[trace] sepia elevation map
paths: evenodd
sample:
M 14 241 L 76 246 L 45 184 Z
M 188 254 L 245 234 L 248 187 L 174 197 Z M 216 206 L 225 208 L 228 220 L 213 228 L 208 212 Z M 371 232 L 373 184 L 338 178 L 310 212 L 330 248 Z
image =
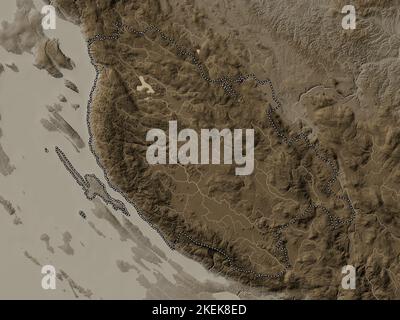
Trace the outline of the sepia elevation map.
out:
M 400 299 L 400 2 L 393 0 L 222 0 L 99 0 L 73 1 L 7 0 L 0 3 L 0 144 L 0 298 L 91 299 Z M 45 290 L 41 284 L 43 266 L 54 266 L 56 290 Z M 213 130 L 218 133 L 219 143 L 202 135 Z M 157 164 L 149 161 L 149 150 L 156 150 Z M 46 20 L 54 18 L 55 25 L 45 29 Z M 158 140 L 148 137 L 157 132 Z

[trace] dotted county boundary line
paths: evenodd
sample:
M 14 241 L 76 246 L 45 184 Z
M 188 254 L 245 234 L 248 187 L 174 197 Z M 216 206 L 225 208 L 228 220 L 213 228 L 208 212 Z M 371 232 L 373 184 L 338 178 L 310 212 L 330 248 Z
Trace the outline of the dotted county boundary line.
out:
M 253 80 L 260 85 L 269 85 L 275 106 L 269 105 L 267 112 L 268 121 L 278 136 L 289 146 L 301 139 L 305 141 L 308 147 L 313 150 L 317 157 L 331 168 L 333 173 L 324 190 L 327 195 L 332 195 L 331 185 L 337 180 L 339 171 L 336 165 L 319 151 L 317 145 L 311 143 L 306 134 L 302 132 L 292 138 L 288 138 L 278 127 L 272 118 L 272 114 L 282 107 L 272 83 L 270 79 L 260 80 L 253 74 L 241 75 L 234 78 L 225 76 L 214 79 L 210 78 L 205 68 L 201 63 L 194 52 L 178 44 L 175 40 L 164 33 L 157 27 L 153 25 L 149 25 L 142 31 L 136 30 L 132 27 L 118 23 L 114 32 L 109 35 L 98 34 L 87 40 L 87 48 L 90 61 L 95 71 L 95 77 L 89 95 L 87 106 L 87 122 L 89 134 L 89 147 L 104 175 L 109 187 L 123 196 L 125 200 L 135 208 L 139 216 L 158 232 L 167 245 L 174 251 L 176 244 L 183 236 L 197 246 L 212 250 L 223 256 L 229 263 L 232 269 L 236 271 L 253 275 L 257 278 L 281 278 L 291 266 L 288 257 L 288 253 L 283 240 L 281 239 L 282 231 L 299 220 L 305 218 L 312 209 L 320 208 L 328 216 L 330 225 L 334 229 L 342 225 L 352 223 L 356 213 L 348 195 L 335 197 L 346 202 L 351 212 L 350 218 L 345 219 L 341 219 L 331 214 L 329 210 L 321 205 L 310 202 L 309 207 L 303 212 L 285 224 L 276 227 L 273 233 L 276 243 L 275 250 L 281 253 L 283 257 L 284 265 L 282 271 L 271 274 L 258 273 L 252 270 L 238 267 L 227 253 L 220 249 L 194 239 L 188 234 L 184 232 L 180 232 L 173 244 L 165 237 L 158 227 L 151 223 L 134 202 L 127 198 L 125 194 L 118 188 L 112 184 L 101 162 L 94 149 L 93 136 L 90 123 L 91 109 L 94 94 L 96 90 L 99 77 L 105 66 L 99 66 L 93 56 L 91 48 L 94 43 L 101 41 L 118 40 L 121 34 L 125 32 L 129 32 L 134 34 L 138 37 L 143 37 L 150 32 L 156 32 L 166 44 L 170 45 L 177 50 L 177 56 L 186 59 L 188 56 L 191 60 L 192 64 L 196 66 L 201 77 L 206 81 L 212 84 L 221 86 L 228 96 L 239 97 L 234 89 L 234 85 L 239 85 L 249 80 Z

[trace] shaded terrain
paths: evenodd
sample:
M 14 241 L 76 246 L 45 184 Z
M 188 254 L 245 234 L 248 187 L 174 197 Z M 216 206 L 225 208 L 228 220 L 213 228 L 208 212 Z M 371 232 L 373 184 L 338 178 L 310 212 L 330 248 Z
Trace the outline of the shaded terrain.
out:
M 89 106 L 89 124 L 92 135 L 92 147 L 111 184 L 137 206 L 146 220 L 157 228 L 171 246 L 201 262 L 211 269 L 250 284 L 285 292 L 296 297 L 331 298 L 398 298 L 399 220 L 400 147 L 399 104 L 399 10 L 391 1 L 371 1 L 367 7 L 359 0 L 357 30 L 347 32 L 341 28 L 341 1 L 259 1 L 251 5 L 236 1 L 214 3 L 210 1 L 150 1 L 139 3 L 130 1 L 74 2 L 59 0 L 56 4 L 64 17 L 81 25 L 88 40 L 89 56 L 97 72 Z M 145 140 L 147 131 L 152 128 L 167 130 L 169 120 L 177 120 L 180 128 L 192 128 L 198 132 L 203 128 L 253 128 L 255 132 L 255 170 L 251 176 L 234 176 L 234 165 L 167 165 L 149 166 L 145 157 L 148 144 Z M 341 268 L 348 263 L 357 268 L 357 288 L 354 292 L 341 289 Z M 152 89 L 138 90 L 145 81 Z M 270 79 L 270 86 L 255 80 Z

